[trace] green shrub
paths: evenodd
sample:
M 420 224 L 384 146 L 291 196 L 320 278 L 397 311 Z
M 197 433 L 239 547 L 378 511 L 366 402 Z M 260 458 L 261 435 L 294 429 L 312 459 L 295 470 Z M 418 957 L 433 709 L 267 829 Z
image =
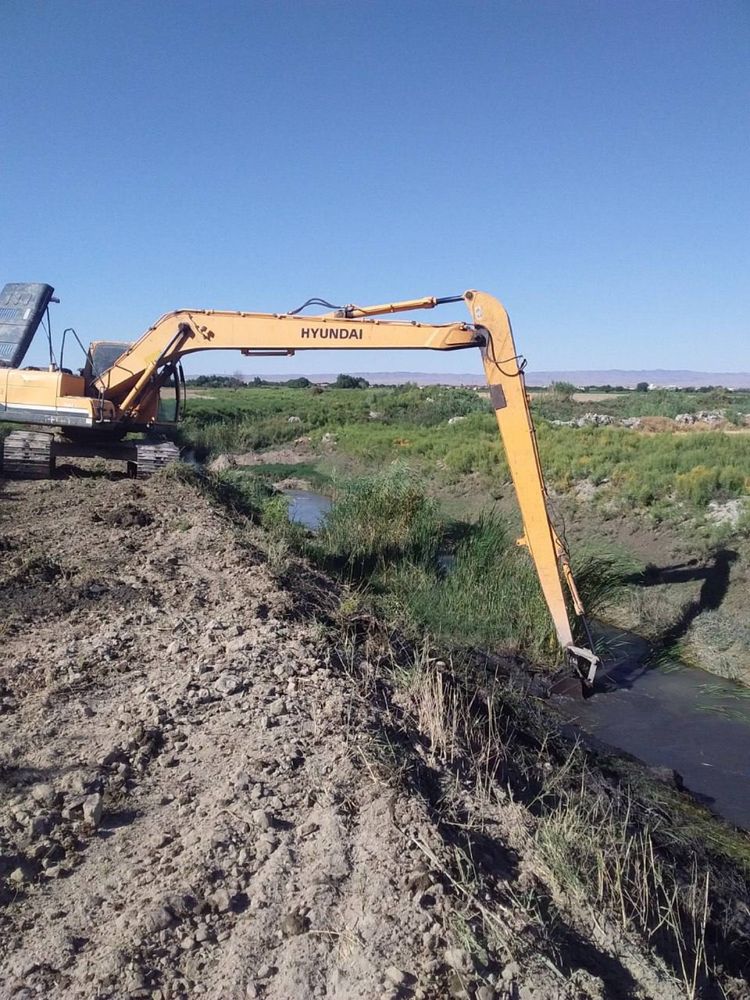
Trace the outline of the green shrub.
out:
M 675 479 L 676 492 L 679 497 L 686 499 L 698 506 L 705 506 L 718 490 L 720 478 L 720 471 L 715 468 L 709 468 L 699 465 L 686 472 L 678 473 Z
M 442 530 L 435 501 L 429 499 L 416 478 L 403 467 L 393 466 L 383 473 L 347 482 L 336 491 L 331 508 L 326 516 L 311 549 L 319 558 L 348 565 L 353 570 L 360 574 L 405 558 L 420 562 L 434 558 L 440 545 Z
M 553 396 L 557 397 L 558 400 L 567 401 L 571 400 L 577 390 L 575 385 L 566 381 L 553 381 L 550 386 L 550 390 Z

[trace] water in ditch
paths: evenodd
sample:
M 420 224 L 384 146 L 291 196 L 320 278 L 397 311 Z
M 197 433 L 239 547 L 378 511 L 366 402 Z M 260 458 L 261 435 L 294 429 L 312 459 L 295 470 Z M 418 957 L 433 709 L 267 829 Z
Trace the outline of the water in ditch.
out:
M 651 766 L 672 768 L 680 774 L 686 786 L 714 811 L 742 827 L 750 829 L 750 689 L 675 660 L 653 659 L 650 645 L 641 637 L 607 628 L 606 637 L 612 650 L 601 668 L 595 694 L 583 701 L 577 680 L 562 684 L 551 700 L 566 718 L 603 742 L 624 750 Z
M 672 768 L 681 775 L 685 785 L 716 813 L 750 830 L 750 689 L 676 661 L 653 660 L 649 643 L 641 637 L 601 626 L 610 651 L 601 670 L 596 693 L 586 700 L 581 699 L 579 682 L 573 678 L 557 687 L 551 701 L 565 718 L 599 740 L 634 755 L 650 766 Z M 308 490 L 288 490 L 290 519 L 315 531 L 330 508 L 329 498 Z
M 288 501 L 288 509 L 289 519 L 313 531 L 317 530 L 331 506 L 331 499 L 311 491 L 299 489 L 282 490 Z

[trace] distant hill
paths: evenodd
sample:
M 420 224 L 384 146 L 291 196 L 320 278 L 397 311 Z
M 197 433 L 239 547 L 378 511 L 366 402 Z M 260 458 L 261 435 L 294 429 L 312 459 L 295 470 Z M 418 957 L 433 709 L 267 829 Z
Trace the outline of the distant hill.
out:
M 623 370 L 614 370 L 526 371 L 526 380 L 529 385 L 540 386 L 547 385 L 554 381 L 566 381 L 578 386 L 595 385 L 616 385 L 634 387 L 641 381 L 660 387 L 695 387 L 711 385 L 737 389 L 750 389 L 750 372 L 706 372 L 683 370 Z M 471 386 L 484 384 L 479 375 L 468 373 L 380 372 L 351 372 L 350 374 L 365 378 L 372 384 L 395 385 L 411 382 L 421 385 L 462 385 Z M 337 374 L 320 374 L 309 372 L 308 375 L 313 381 L 323 383 L 336 381 Z M 289 374 L 265 376 L 270 380 L 287 380 Z
M 663 369 L 643 370 L 616 370 L 541 372 L 526 372 L 526 379 L 529 384 L 538 385 L 547 385 L 554 381 L 567 381 L 577 385 L 620 385 L 633 388 L 640 382 L 646 382 L 657 387 L 679 387 L 722 386 L 727 388 L 742 389 L 750 388 L 750 372 L 705 372 L 685 370 L 667 370 Z

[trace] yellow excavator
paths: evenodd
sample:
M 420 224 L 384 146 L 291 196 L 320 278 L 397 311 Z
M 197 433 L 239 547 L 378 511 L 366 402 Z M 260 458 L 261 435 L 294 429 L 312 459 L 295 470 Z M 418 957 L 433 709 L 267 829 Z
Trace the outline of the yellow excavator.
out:
M 180 456 L 175 445 L 156 436 L 166 428 L 159 402 L 162 389 L 171 388 L 172 424 L 182 418 L 185 396 L 181 360 L 186 354 L 210 350 L 238 350 L 247 355 L 291 355 L 301 350 L 418 349 L 453 351 L 472 348 L 480 352 L 495 413 L 522 516 L 524 535 L 518 542 L 529 549 L 561 645 L 584 680 L 592 685 L 598 664 L 565 547 L 552 522 L 520 358 L 514 344 L 508 315 L 499 301 L 487 293 L 470 290 L 459 296 L 429 297 L 381 305 L 337 307 L 315 298 L 293 312 L 274 314 L 185 309 L 165 314 L 134 343 L 94 341 L 85 352 L 85 364 L 78 375 L 63 367 L 65 339 L 73 330 L 63 332 L 59 363 L 54 359 L 48 306 L 56 300 L 49 284 L 7 284 L 0 295 L 0 419 L 25 426 L 8 434 L 3 441 L 3 475 L 44 478 L 52 475 L 57 456 L 93 456 L 126 460 L 130 473 L 142 479 Z M 424 310 L 462 301 L 467 305 L 470 321 L 440 324 L 382 319 L 391 314 Z M 19 367 L 39 326 L 47 330 L 50 352 L 49 369 Z M 564 581 L 589 646 L 575 644 L 563 588 Z M 317 316 L 302 314 L 310 305 L 331 309 Z

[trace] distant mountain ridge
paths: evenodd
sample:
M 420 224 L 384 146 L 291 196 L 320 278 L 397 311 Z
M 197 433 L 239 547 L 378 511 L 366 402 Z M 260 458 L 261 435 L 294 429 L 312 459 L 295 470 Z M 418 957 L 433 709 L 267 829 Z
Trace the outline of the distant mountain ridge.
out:
M 553 381 L 569 381 L 576 385 L 621 385 L 634 388 L 639 382 L 646 382 L 657 387 L 679 387 L 722 386 L 728 388 L 750 388 L 750 372 L 708 372 L 685 370 L 656 369 L 634 370 L 611 369 L 611 370 L 545 372 L 526 372 L 527 383 L 535 385 L 547 385 Z
M 684 370 L 652 369 L 635 370 L 608 369 L 608 370 L 526 371 L 526 383 L 531 386 L 545 386 L 556 380 L 570 382 L 577 386 L 604 385 L 635 387 L 640 381 L 659 387 L 696 387 L 712 385 L 735 389 L 750 389 L 750 372 L 707 372 Z M 422 385 L 460 385 L 471 386 L 484 384 L 480 375 L 468 373 L 380 372 L 348 372 L 354 376 L 366 378 L 371 384 L 396 385 L 410 382 Z M 312 381 L 324 383 L 336 381 L 337 374 L 307 373 Z M 287 380 L 289 375 L 276 374 L 264 376 L 270 380 Z

